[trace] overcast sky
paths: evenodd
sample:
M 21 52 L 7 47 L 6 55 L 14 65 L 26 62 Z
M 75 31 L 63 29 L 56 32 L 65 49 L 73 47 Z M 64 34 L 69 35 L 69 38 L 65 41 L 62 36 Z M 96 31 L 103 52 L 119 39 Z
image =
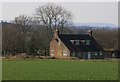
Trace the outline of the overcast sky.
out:
M 65 10 L 71 11 L 71 12 L 73 15 L 73 22 L 80 23 L 109 23 L 113 24 L 118 25 L 118 3 L 116 2 L 57 2 L 54 4 L 60 5 L 65 8 L 67 9 Z M 17 16 L 22 15 L 20 14 L 24 14 L 28 15 L 33 16 L 33 12 L 34 13 L 36 8 L 39 6 L 47 4 L 48 3 L 42 2 L 4 2 L 2 5 L 2 19 L 5 20 L 12 20 Z

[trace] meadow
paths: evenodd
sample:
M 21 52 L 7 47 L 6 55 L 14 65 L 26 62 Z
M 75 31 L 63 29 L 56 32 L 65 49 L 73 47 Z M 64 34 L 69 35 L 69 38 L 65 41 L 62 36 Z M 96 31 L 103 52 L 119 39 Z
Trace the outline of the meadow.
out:
M 5 80 L 117 80 L 118 78 L 118 62 L 102 61 L 88 61 L 70 60 L 53 60 L 48 59 L 44 60 L 16 60 L 8 61 L 4 60 L 2 63 L 3 65 L 2 70 L 2 79 Z

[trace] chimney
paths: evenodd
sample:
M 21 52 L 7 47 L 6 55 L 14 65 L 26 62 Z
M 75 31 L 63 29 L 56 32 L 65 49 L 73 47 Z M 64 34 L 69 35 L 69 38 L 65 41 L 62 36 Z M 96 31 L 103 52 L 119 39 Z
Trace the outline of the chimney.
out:
M 59 33 L 59 30 L 57 29 L 55 29 L 54 34 L 54 38 L 57 38 Z
M 88 30 L 88 33 L 91 37 L 92 35 L 92 30 Z

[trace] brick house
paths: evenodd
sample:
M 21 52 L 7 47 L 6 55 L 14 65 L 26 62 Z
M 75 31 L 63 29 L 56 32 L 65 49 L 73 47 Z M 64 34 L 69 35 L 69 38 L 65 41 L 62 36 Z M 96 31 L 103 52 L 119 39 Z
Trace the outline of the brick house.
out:
M 103 49 L 96 41 L 93 37 L 92 35 L 92 31 L 90 29 L 88 33 L 82 34 L 59 34 L 59 30 L 55 30 L 54 32 L 54 36 L 50 43 L 50 57 L 61 58 L 66 58 L 75 57 L 81 59 L 97 59 L 105 57 L 103 55 Z

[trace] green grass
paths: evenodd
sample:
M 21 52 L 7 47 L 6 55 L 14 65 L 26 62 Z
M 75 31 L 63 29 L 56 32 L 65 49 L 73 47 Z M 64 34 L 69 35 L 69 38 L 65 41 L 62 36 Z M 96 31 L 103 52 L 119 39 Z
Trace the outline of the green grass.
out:
M 3 72 L 2 76 L 3 80 L 117 80 L 118 78 L 118 63 L 116 62 L 107 62 L 99 61 L 95 62 L 87 61 L 82 61 L 74 60 L 76 61 L 68 60 L 21 60 L 5 61 L 4 59 L 3 64 Z

